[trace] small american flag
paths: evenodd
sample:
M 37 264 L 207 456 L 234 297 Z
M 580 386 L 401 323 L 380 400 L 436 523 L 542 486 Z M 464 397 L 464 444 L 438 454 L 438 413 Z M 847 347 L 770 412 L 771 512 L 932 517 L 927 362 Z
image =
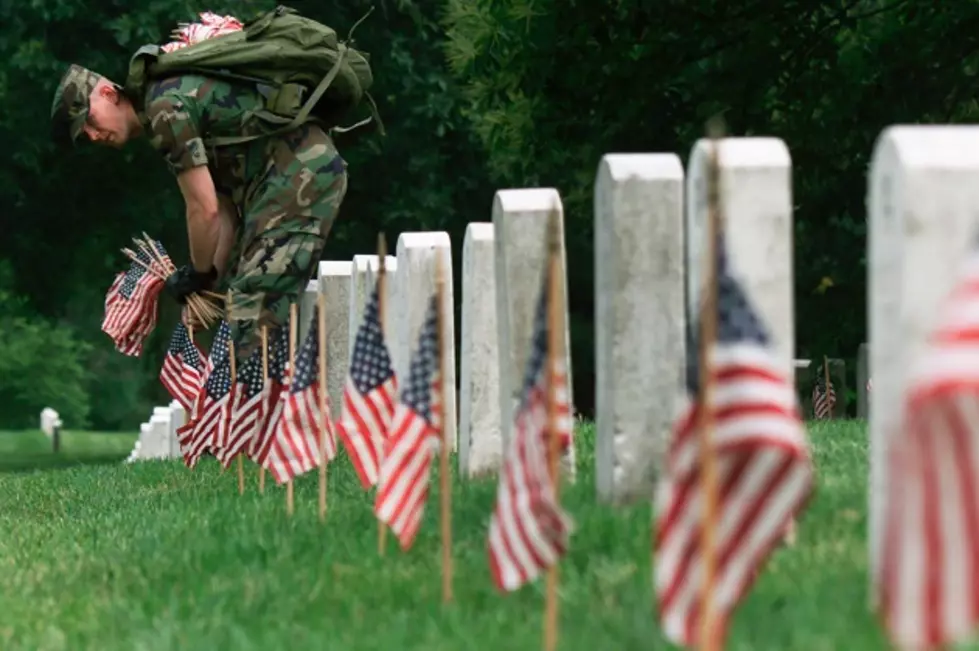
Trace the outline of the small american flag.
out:
M 230 338 L 230 328 L 227 321 L 223 321 L 214 337 L 210 351 L 204 388 L 199 394 L 193 409 L 192 415 L 187 424 L 178 429 L 178 440 L 187 466 L 193 468 L 208 447 L 221 440 L 221 429 L 227 427 L 228 416 L 227 409 L 230 402 L 232 383 L 228 345 Z
M 327 460 L 332 460 L 336 454 L 336 441 L 327 397 L 325 414 L 320 409 L 321 393 L 327 390 L 326 378 L 319 378 L 319 319 L 315 318 L 296 359 L 296 372 L 275 431 L 266 466 L 279 484 L 285 483 L 297 476 L 311 470 L 324 462 L 321 458 L 319 440 L 320 432 L 325 429 L 325 444 Z
M 113 341 L 117 350 L 125 355 L 140 356 L 145 340 L 156 325 L 157 315 L 157 300 L 164 283 L 162 279 L 147 270 L 144 265 L 152 267 L 156 263 L 140 249 L 135 255 L 143 264 L 132 261 L 128 270 L 124 273 L 116 276 L 106 295 L 104 318 L 101 328 Z M 161 242 L 156 242 L 157 249 L 162 255 L 166 255 Z
M 397 392 L 397 383 L 379 319 L 378 291 L 376 285 L 367 304 L 362 323 L 357 333 L 349 371 L 344 391 L 342 418 L 338 424 L 338 431 L 364 489 L 368 489 L 377 483 L 379 467 L 378 460 L 383 451 L 382 447 L 393 417 Z
M 269 374 L 268 381 L 262 391 L 261 418 L 257 425 L 249 447 L 248 454 L 253 461 L 263 467 L 267 467 L 266 462 L 274 439 L 274 435 L 288 395 L 289 333 L 287 327 L 279 327 L 276 333 L 269 341 L 268 362 Z
M 241 453 L 254 435 L 256 428 L 260 423 L 262 400 L 262 393 L 264 385 L 262 351 L 257 349 L 238 369 L 231 400 L 230 419 L 226 443 L 217 450 L 215 456 L 222 465 L 227 468 L 236 456 Z
M 712 394 L 713 445 L 717 456 L 718 501 L 716 537 L 717 569 L 712 596 L 721 640 L 731 612 L 754 582 L 756 574 L 794 517 L 805 505 L 812 491 L 813 471 L 794 386 L 773 352 L 769 336 L 728 267 L 723 238 L 718 240 L 718 338 L 708 352 L 714 379 Z M 700 538 L 703 521 L 700 457 L 700 433 L 697 427 L 699 377 L 697 338 L 689 324 L 687 340 L 687 398 L 689 403 L 676 423 L 668 455 L 665 477 L 656 494 L 657 532 L 654 547 L 656 593 L 665 635 L 677 645 L 691 646 L 698 644 L 704 566 Z
M 827 419 L 831 417 L 836 403 L 836 396 L 832 381 L 829 381 L 827 390 L 827 382 L 823 373 L 817 373 L 813 387 L 812 400 L 815 419 Z
M 201 389 L 202 379 L 204 368 L 201 351 L 191 338 L 188 329 L 182 323 L 178 323 L 175 329 L 166 352 L 160 375 L 161 382 L 173 398 L 181 404 L 189 412 Z
M 514 430 L 499 480 L 496 504 L 490 520 L 488 539 L 489 564 L 494 583 L 499 590 L 512 591 L 533 580 L 543 571 L 559 561 L 566 551 L 572 525 L 570 519 L 557 501 L 554 483 L 550 476 L 548 460 L 548 415 L 547 284 L 545 275 L 536 313 L 529 357 L 523 385 L 520 407 L 516 414 Z M 559 436 L 559 447 L 564 448 L 571 443 L 573 425 L 563 357 L 559 355 L 550 371 L 555 393 L 557 416 L 555 436 Z
M 381 464 L 379 487 L 375 504 L 375 513 L 379 520 L 389 525 L 405 551 L 411 547 L 419 528 L 428 494 L 432 456 L 439 443 L 441 428 L 441 396 L 437 324 L 438 308 L 437 297 L 433 296 L 430 300 L 427 315 L 419 336 L 418 346 L 411 362 L 407 381 L 395 410 L 385 448 L 385 455 Z
M 955 287 L 942 311 L 938 313 L 939 324 L 926 343 L 921 356 L 911 365 L 903 423 L 890 440 L 888 486 L 882 544 L 882 569 L 877 587 L 886 631 L 897 649 L 951 648 L 972 635 L 979 618 L 979 415 L 979 251 L 973 251 L 959 285 Z

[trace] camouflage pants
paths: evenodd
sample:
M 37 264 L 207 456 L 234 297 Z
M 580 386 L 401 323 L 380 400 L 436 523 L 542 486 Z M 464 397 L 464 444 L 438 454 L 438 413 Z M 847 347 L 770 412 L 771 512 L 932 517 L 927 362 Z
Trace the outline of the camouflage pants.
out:
M 281 326 L 288 325 L 291 304 L 298 302 L 307 284 L 315 275 L 322 250 L 347 190 L 346 163 L 340 156 L 330 136 L 317 126 L 306 124 L 292 134 L 270 141 L 268 164 L 264 174 L 248 188 L 240 227 L 242 231 L 231 255 L 233 263 L 224 283 L 224 293 L 231 292 L 227 307 L 238 364 L 261 348 L 261 329 L 267 326 L 269 342 Z

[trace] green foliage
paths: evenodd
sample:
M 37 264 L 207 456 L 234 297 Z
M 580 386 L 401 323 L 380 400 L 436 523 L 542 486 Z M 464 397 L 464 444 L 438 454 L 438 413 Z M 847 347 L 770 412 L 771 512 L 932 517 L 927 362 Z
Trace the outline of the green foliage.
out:
M 84 428 L 89 425 L 89 397 L 86 385 L 89 374 L 84 364 L 89 347 L 77 338 L 71 327 L 49 322 L 28 312 L 25 301 L 12 294 L 9 289 L 12 275 L 9 263 L 0 259 L 0 336 L 0 426 L 11 427 L 36 426 L 41 410 L 49 406 L 57 410 L 65 423 L 71 427 Z

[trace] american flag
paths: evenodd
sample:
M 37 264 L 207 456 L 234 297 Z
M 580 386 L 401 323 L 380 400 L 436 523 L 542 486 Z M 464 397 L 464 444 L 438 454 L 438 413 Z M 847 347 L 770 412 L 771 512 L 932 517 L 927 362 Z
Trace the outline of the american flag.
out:
M 570 519 L 557 501 L 555 485 L 550 475 L 548 460 L 548 374 L 547 273 L 537 305 L 528 364 L 525 375 L 520 406 L 515 417 L 515 425 L 499 480 L 496 504 L 490 520 L 488 536 L 488 549 L 491 574 L 496 587 L 503 591 L 512 591 L 533 580 L 544 570 L 556 563 L 565 554 L 572 525 Z M 564 358 L 559 355 L 550 371 L 556 403 L 556 421 L 553 435 L 559 437 L 559 447 L 563 449 L 571 440 L 573 426 Z
M 926 343 L 921 356 L 910 365 L 903 423 L 890 440 L 888 486 L 882 547 L 882 570 L 876 587 L 886 630 L 897 649 L 951 648 L 974 633 L 979 616 L 979 419 L 979 252 L 973 251 L 959 285 L 955 288 L 938 316 L 938 325 Z
M 769 334 L 729 269 L 723 238 L 719 238 L 717 250 L 718 272 L 718 337 L 708 352 L 714 381 L 712 392 L 712 444 L 716 453 L 718 502 L 715 540 L 717 557 L 715 582 L 712 594 L 720 639 L 724 638 L 729 615 L 754 582 L 756 574 L 795 516 L 803 509 L 812 492 L 813 470 L 794 385 L 773 352 Z M 687 406 L 676 423 L 668 455 L 666 472 L 656 496 L 655 586 L 664 633 L 677 645 L 692 646 L 698 644 L 704 566 L 700 541 L 703 516 L 700 458 L 700 433 L 697 427 L 699 376 L 697 338 L 690 324 L 687 339 Z
M 269 339 L 268 362 L 269 372 L 268 381 L 262 391 L 261 414 L 249 447 L 248 455 L 255 463 L 267 468 L 266 462 L 274 439 L 274 435 L 288 395 L 289 333 L 288 328 L 284 326 L 278 329 L 276 334 Z
M 266 466 L 279 484 L 285 483 L 325 462 L 321 457 L 319 438 L 324 431 L 327 460 L 332 460 L 336 454 L 336 444 L 328 400 L 326 378 L 319 378 L 319 319 L 314 318 L 310 329 L 296 359 L 295 373 L 274 435 Z M 325 414 L 320 409 L 321 391 L 326 399 Z
M 117 350 L 125 355 L 137 356 L 141 354 L 144 342 L 157 323 L 157 300 L 164 283 L 160 277 L 148 271 L 143 265 L 152 267 L 156 263 L 140 249 L 135 255 L 143 264 L 133 261 L 127 271 L 116 276 L 106 295 L 104 318 L 101 328 L 113 341 Z M 166 255 L 161 243 L 156 241 L 157 249 L 161 255 Z
M 202 377 L 204 370 L 201 351 L 192 339 L 188 330 L 182 323 L 178 323 L 175 329 L 166 352 L 160 375 L 161 382 L 173 398 L 181 404 L 189 412 L 201 389 Z
M 417 349 L 411 362 L 407 381 L 395 410 L 385 446 L 385 453 L 381 465 L 379 486 L 375 504 L 375 513 L 380 520 L 388 525 L 398 538 L 401 548 L 406 551 L 411 547 L 419 528 L 428 494 L 432 456 L 439 443 L 441 419 L 440 355 L 437 330 L 438 304 L 436 295 L 431 298 L 425 321 L 420 332 Z
M 230 416 L 227 439 L 224 445 L 217 450 L 215 456 L 226 469 L 237 455 L 245 451 L 245 447 L 251 440 L 261 423 L 262 407 L 262 393 L 264 385 L 262 351 L 257 349 L 236 371 L 237 375 L 231 399 Z
M 376 285 L 366 306 L 364 317 L 356 336 L 349 371 L 344 390 L 342 416 L 337 430 L 365 491 L 377 483 L 379 468 L 378 460 L 383 451 L 382 447 L 392 420 L 396 402 L 397 382 L 379 319 L 378 291 Z
M 817 373 L 813 388 L 812 399 L 815 419 L 826 419 L 832 416 L 833 409 L 836 403 L 836 396 L 832 381 L 829 381 L 827 390 L 827 382 L 823 373 Z
M 187 424 L 178 429 L 178 440 L 187 466 L 193 468 L 208 447 L 213 446 L 222 439 L 221 429 L 227 427 L 228 415 L 228 407 L 230 402 L 232 383 L 228 345 L 230 340 L 230 328 L 227 321 L 222 321 L 212 343 L 207 366 L 207 373 L 204 386 L 194 405 L 192 415 Z

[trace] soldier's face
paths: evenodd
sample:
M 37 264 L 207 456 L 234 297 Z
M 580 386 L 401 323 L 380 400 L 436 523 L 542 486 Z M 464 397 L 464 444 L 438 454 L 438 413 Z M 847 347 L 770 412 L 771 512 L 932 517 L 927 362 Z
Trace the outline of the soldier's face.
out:
M 101 84 L 92 91 L 89 101 L 89 114 L 84 130 L 89 139 L 94 143 L 121 149 L 131 136 L 134 114 L 131 105 L 121 97 L 113 86 L 105 84 Z

